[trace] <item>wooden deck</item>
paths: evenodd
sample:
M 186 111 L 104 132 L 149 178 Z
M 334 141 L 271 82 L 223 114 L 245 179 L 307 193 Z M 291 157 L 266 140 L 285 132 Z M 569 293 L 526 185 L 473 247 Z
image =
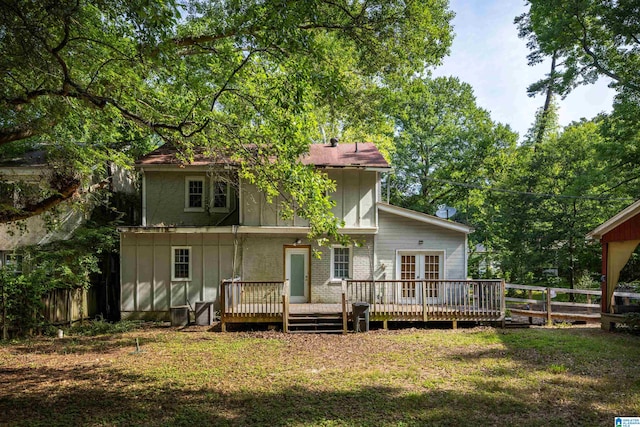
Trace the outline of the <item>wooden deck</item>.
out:
M 221 302 L 221 323 L 224 331 L 226 323 L 282 323 L 284 332 L 288 330 L 290 316 L 311 315 L 334 315 L 342 317 L 345 333 L 347 326 L 347 322 L 352 318 L 352 303 L 369 303 L 369 321 L 382 321 L 385 327 L 388 321 L 452 321 L 454 328 L 457 321 L 503 321 L 505 309 L 504 292 L 504 282 L 499 280 L 458 280 L 454 281 L 438 280 L 405 280 L 403 281 L 344 281 L 340 302 L 332 303 L 313 303 L 295 304 L 289 302 L 288 282 L 255 282 L 227 281 L 222 283 Z
M 422 319 L 423 313 L 423 306 L 411 305 L 391 304 L 379 305 L 374 304 L 370 306 L 370 317 L 380 317 L 380 320 L 395 320 L 389 318 L 394 312 L 399 320 L 403 320 L 403 316 L 414 317 L 418 314 Z M 338 303 L 289 303 L 289 314 L 293 315 L 300 314 L 338 314 L 342 313 L 342 305 Z M 483 317 L 492 317 L 499 316 L 500 312 L 488 312 L 484 310 L 469 308 L 465 309 L 461 306 L 451 306 L 434 310 L 428 310 L 426 315 L 432 315 L 435 317 L 448 316 L 456 314 L 458 319 L 462 317 L 476 318 Z M 264 306 L 260 304 L 244 304 L 232 313 L 237 316 L 253 315 L 260 316 L 270 316 L 269 310 L 266 310 Z M 352 313 L 352 307 L 350 304 L 347 308 L 348 313 Z

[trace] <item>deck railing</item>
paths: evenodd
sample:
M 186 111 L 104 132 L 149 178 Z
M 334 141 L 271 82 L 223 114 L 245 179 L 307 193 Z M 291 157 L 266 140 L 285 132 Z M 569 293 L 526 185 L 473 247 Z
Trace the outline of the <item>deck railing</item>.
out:
M 343 283 L 349 308 L 353 302 L 366 302 L 370 304 L 370 316 L 376 320 L 498 320 L 504 316 L 504 281 L 500 280 L 384 280 L 380 281 L 364 280 L 348 280 Z
M 221 284 L 221 320 L 223 327 L 226 322 L 252 322 L 283 321 L 288 310 L 288 281 L 252 281 L 224 280 Z

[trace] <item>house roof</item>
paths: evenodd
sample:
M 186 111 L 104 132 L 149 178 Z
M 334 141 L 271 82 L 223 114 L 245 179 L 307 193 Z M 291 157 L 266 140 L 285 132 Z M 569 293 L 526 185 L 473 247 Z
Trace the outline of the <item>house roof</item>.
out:
M 302 163 L 322 167 L 355 167 L 378 168 L 389 168 L 390 166 L 374 144 L 370 143 L 339 144 L 335 146 L 320 144 L 312 144 L 309 148 L 309 154 L 302 157 Z
M 42 150 L 33 150 L 11 158 L 0 158 L 0 168 L 21 167 L 40 167 L 47 166 L 47 162 L 46 159 L 47 155 L 46 151 Z
M 144 166 L 153 165 L 180 165 L 203 166 L 207 166 L 215 164 L 228 164 L 231 160 L 226 156 L 220 156 L 216 157 L 209 155 L 205 155 L 204 150 L 196 150 L 193 154 L 193 159 L 191 162 L 187 163 L 181 159 L 179 151 L 174 147 L 167 145 L 163 145 L 144 156 L 136 161 L 136 165 Z
M 14 181 L 23 181 L 21 182 L 33 181 L 37 182 L 41 180 L 44 172 L 48 169 L 46 152 L 43 150 L 33 150 L 11 158 L 0 158 L 0 179 L 7 182 Z
M 640 199 L 612 217 L 608 220 L 587 234 L 586 238 L 593 239 L 601 239 L 606 234 L 635 216 L 640 214 Z
M 412 210 L 403 208 L 382 202 L 378 202 L 378 207 L 380 211 L 386 212 L 425 223 L 451 230 L 468 234 L 474 231 L 474 229 L 466 225 L 419 212 Z
M 356 144 L 339 144 L 335 146 L 319 144 L 310 144 L 309 153 L 300 158 L 303 164 L 321 167 L 329 167 L 386 168 L 390 168 L 388 163 L 381 154 L 373 143 L 358 143 Z M 194 152 L 192 162 L 186 163 L 179 157 L 179 152 L 173 147 L 164 145 L 136 161 L 136 166 L 165 165 L 172 165 L 207 166 L 219 164 L 228 164 L 232 163 L 231 159 L 226 155 L 215 156 L 207 155 L 201 150 Z

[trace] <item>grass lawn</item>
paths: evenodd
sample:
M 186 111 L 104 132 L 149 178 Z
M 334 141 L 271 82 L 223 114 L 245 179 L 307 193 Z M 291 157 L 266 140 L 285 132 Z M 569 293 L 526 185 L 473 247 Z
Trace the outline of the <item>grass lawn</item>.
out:
M 129 332 L 93 337 L 43 338 L 0 344 L 0 425 L 237 425 L 260 426 L 427 425 L 612 426 L 615 416 L 640 416 L 640 337 L 622 333 L 607 333 L 593 327 L 539 328 L 516 330 L 481 328 L 450 330 L 411 329 L 342 335 L 288 335 L 277 332 L 237 332 L 223 334 L 195 326 L 182 330 L 165 327 L 149 327 Z M 139 339 L 142 352 L 135 353 L 135 338 Z

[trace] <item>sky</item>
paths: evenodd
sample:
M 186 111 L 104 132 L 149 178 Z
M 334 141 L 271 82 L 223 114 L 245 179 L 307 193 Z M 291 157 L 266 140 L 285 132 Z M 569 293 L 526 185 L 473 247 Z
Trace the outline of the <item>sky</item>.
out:
M 535 112 L 545 103 L 542 94 L 532 98 L 528 97 L 526 90 L 530 84 L 542 78 L 549 71 L 550 61 L 534 67 L 528 66 L 526 57 L 529 52 L 525 40 L 518 38 L 518 30 L 513 21 L 516 16 L 526 12 L 527 8 L 523 0 L 450 0 L 450 9 L 456 13 L 453 23 L 455 36 L 451 49 L 451 55 L 443 60 L 443 64 L 434 71 L 434 76 L 456 76 L 473 87 L 478 105 L 491 112 L 491 116 L 494 121 L 510 125 L 512 129 L 520 134 L 521 140 L 533 123 Z M 607 87 L 608 81 L 600 80 L 596 84 L 578 87 L 563 100 L 558 98 L 560 125 L 565 126 L 583 117 L 589 119 L 601 112 L 610 112 L 613 99 L 614 91 Z

